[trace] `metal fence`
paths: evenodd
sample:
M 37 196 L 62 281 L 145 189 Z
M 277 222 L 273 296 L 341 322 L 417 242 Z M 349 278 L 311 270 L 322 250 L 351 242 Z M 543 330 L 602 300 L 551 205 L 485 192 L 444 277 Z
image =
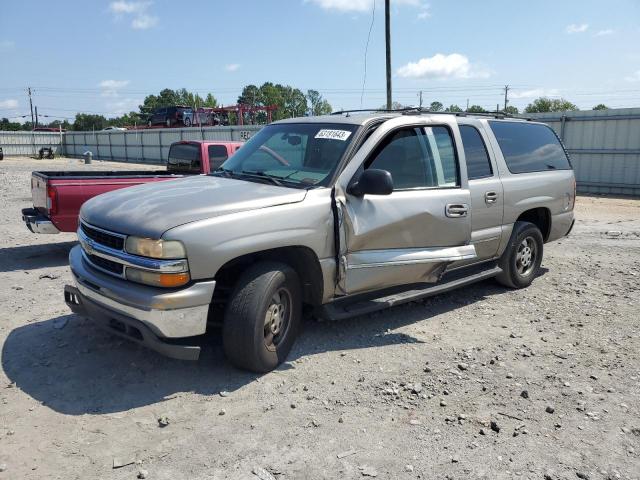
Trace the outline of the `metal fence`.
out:
M 159 164 L 166 163 L 170 145 L 175 142 L 185 140 L 202 140 L 243 141 L 249 138 L 263 126 L 251 125 L 250 126 L 206 127 L 201 129 L 196 127 L 184 128 L 164 128 L 122 131 L 70 132 L 66 132 L 64 136 L 64 154 L 73 157 L 79 157 L 90 151 L 95 159 L 130 162 Z
M 576 175 L 578 191 L 586 193 L 618 194 L 640 196 L 640 108 L 633 109 L 614 109 L 598 111 L 583 111 L 556 113 L 528 114 L 533 119 L 547 123 L 556 131 L 568 150 Z
M 40 149 L 44 147 L 52 147 L 55 154 L 62 154 L 62 140 L 65 133 L 51 132 L 0 131 L 0 148 L 2 148 L 4 155 L 37 155 Z
M 548 123 L 559 135 L 569 152 L 576 174 L 579 191 L 585 193 L 619 194 L 640 196 L 640 108 L 556 113 L 528 114 L 531 118 Z M 41 147 L 53 147 L 56 153 L 78 157 L 90 150 L 96 159 L 147 163 L 165 163 L 171 143 L 182 140 L 213 140 L 240 141 L 245 140 L 259 130 L 262 126 L 220 127 L 132 130 L 124 132 L 114 131 L 52 133 L 44 132 L 0 132 L 0 144 L 6 155 L 35 155 Z

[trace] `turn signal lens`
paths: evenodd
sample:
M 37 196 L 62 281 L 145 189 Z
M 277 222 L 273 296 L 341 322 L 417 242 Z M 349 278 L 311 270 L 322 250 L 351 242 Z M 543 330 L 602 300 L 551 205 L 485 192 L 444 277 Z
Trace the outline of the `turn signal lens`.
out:
M 143 284 L 152 286 L 168 288 L 180 287 L 186 284 L 190 281 L 190 276 L 188 272 L 178 273 L 158 273 L 141 270 L 131 267 L 126 268 L 126 277 L 128 280 Z

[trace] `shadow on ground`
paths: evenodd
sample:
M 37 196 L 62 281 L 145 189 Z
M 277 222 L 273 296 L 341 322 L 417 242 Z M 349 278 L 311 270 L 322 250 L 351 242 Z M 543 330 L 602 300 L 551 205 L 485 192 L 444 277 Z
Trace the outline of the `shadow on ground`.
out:
M 234 391 L 255 380 L 259 375 L 238 370 L 230 366 L 224 358 L 218 331 L 214 331 L 203 338 L 204 348 L 199 362 L 184 362 L 168 359 L 133 343 L 97 329 L 90 321 L 71 314 L 15 328 L 8 336 L 2 349 L 2 366 L 7 376 L 16 386 L 36 400 L 61 413 L 73 415 L 112 413 L 161 402 L 169 396 L 182 392 L 210 395 L 223 391 Z M 504 288 L 491 281 L 486 281 L 464 289 L 464 294 L 453 292 L 410 304 L 400 306 L 372 315 L 336 322 L 307 321 L 302 334 L 281 370 L 296 368 L 292 360 L 329 351 L 350 350 L 422 342 L 414 337 L 392 331 L 402 327 L 505 292 Z
M 73 241 L 69 242 L 19 246 L 0 249 L 0 272 L 6 272 L 22 270 L 28 270 L 61 266 L 68 264 L 68 256 L 71 249 L 77 242 Z

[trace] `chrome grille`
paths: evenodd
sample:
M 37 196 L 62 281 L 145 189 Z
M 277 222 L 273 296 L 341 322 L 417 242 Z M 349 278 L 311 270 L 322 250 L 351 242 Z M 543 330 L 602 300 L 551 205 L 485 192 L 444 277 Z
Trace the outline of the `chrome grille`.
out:
M 84 223 L 81 223 L 81 228 L 85 235 L 96 242 L 100 244 L 116 250 L 124 250 L 125 237 L 123 236 L 92 227 Z

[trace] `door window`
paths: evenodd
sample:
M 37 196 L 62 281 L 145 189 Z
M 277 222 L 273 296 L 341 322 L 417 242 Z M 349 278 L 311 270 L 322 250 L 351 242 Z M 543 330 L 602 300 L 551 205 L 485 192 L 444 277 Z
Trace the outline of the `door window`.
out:
M 210 166 L 210 171 L 212 172 L 219 168 L 228 158 L 227 149 L 224 145 L 210 145 L 208 147 L 208 151 Z
M 454 187 L 458 185 L 458 168 L 454 145 L 449 128 L 437 126 L 435 127 L 414 127 L 401 129 L 391 134 L 376 150 L 366 167 L 385 170 L 391 173 L 394 184 L 394 190 L 421 188 Z
M 466 159 L 467 171 L 469 180 L 478 179 L 492 176 L 493 173 L 489 156 L 484 142 L 479 132 L 475 127 L 467 125 L 460 125 L 460 131 Z

